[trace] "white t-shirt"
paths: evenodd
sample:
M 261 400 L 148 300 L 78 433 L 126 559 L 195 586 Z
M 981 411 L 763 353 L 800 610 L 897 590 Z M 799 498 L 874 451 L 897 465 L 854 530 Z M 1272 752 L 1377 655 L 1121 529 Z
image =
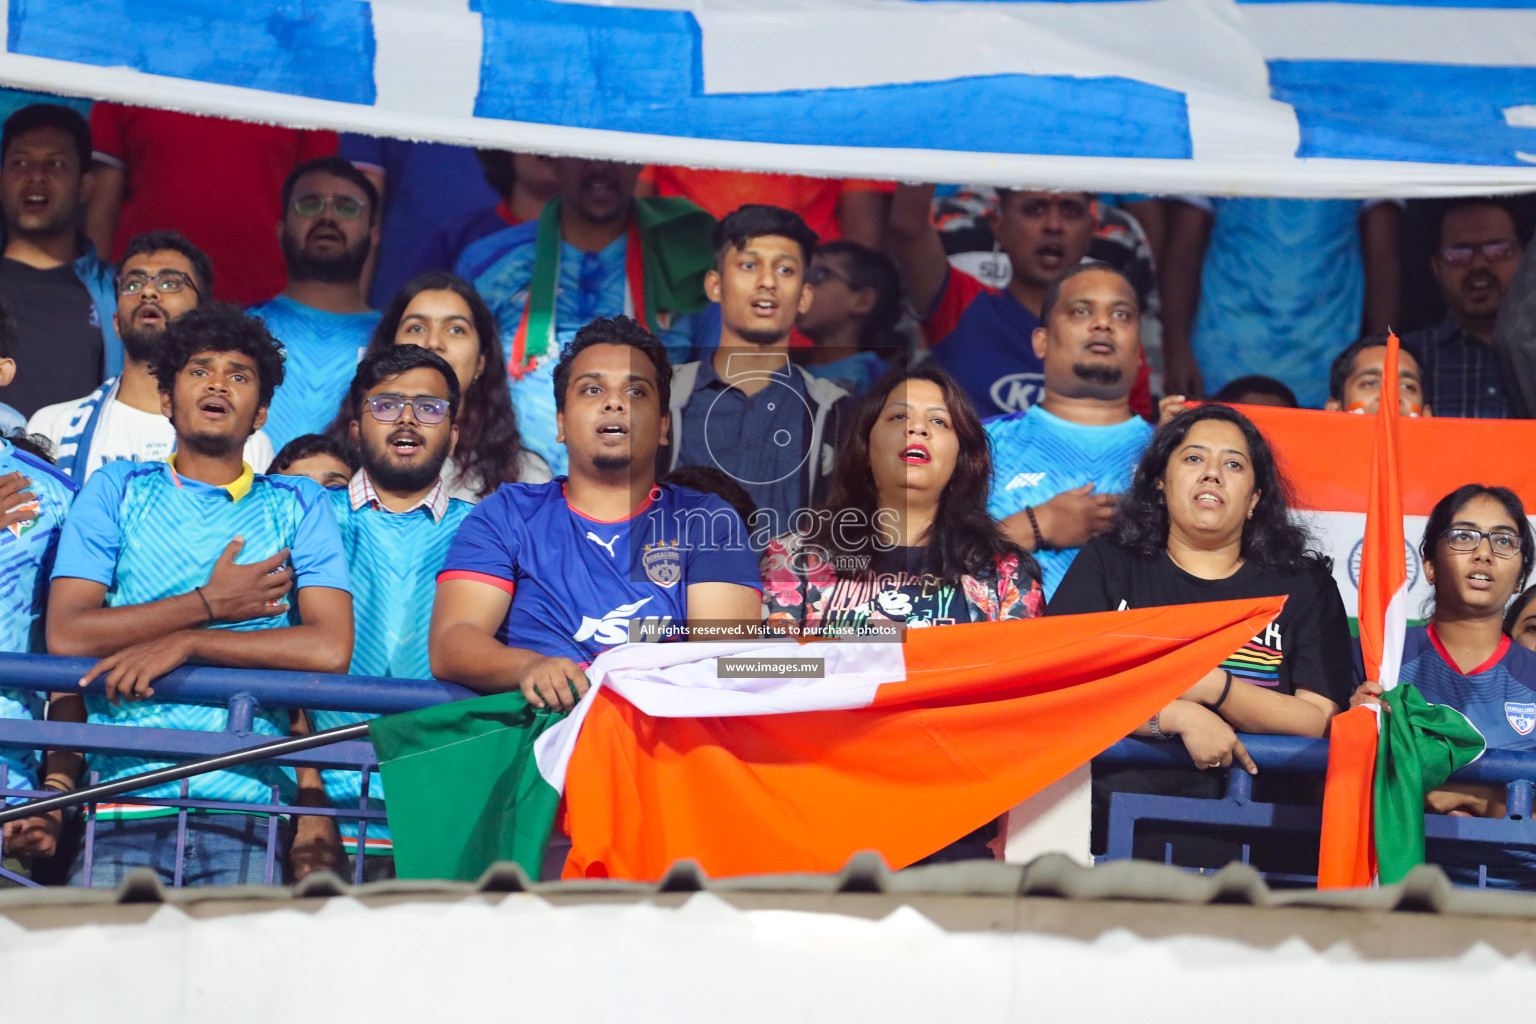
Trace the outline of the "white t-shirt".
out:
M 114 398 L 104 408 L 85 463 L 85 479 L 106 464 L 122 460 L 144 462 L 166 460 L 175 448 L 175 431 L 168 419 L 157 413 L 144 412 Z M 84 399 L 47 406 L 37 411 L 28 424 L 28 432 L 44 434 L 58 446 L 75 412 L 83 403 Z M 264 432 L 258 431 L 246 441 L 243 458 L 256 473 L 264 473 L 274 457 L 273 446 Z
M 442 464 L 441 476 L 449 497 L 475 504 L 481 500 L 480 490 L 483 482 L 478 474 L 460 473 L 451 456 Z M 546 483 L 553 479 L 553 474 L 547 462 L 540 456 L 528 449 L 522 449 L 519 454 L 519 483 Z

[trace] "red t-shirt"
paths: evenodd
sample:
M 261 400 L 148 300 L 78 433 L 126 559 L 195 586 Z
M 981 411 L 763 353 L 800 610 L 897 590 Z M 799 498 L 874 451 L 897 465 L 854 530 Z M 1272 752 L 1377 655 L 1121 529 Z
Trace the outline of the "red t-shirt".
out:
M 842 193 L 860 191 L 894 192 L 894 182 L 816 178 L 791 175 L 665 166 L 646 167 L 642 177 L 653 183 L 658 196 L 684 196 L 705 209 L 719 220 L 745 204 L 758 203 L 776 206 L 797 212 L 823 242 L 842 237 L 837 218 L 837 202 Z
M 281 186 L 287 175 L 301 162 L 337 152 L 337 134 L 329 131 L 308 131 L 97 102 L 89 116 L 97 159 L 126 171 L 126 190 L 111 254 L 115 261 L 133 236 L 152 230 L 177 230 L 208 254 L 214 265 L 215 297 L 247 306 L 270 298 L 286 286 L 286 271 L 276 233 L 281 217 Z

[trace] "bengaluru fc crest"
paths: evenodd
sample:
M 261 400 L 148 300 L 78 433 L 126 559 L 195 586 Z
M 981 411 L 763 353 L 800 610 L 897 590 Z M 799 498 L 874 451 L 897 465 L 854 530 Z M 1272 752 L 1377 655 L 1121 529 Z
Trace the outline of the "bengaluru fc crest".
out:
M 674 540 L 645 545 L 642 552 L 641 561 L 650 582 L 664 588 L 671 588 L 680 582 L 682 577 L 681 555 L 678 541 Z
M 1536 727 L 1536 703 L 1505 702 L 1506 717 L 1513 729 L 1522 736 L 1530 734 Z

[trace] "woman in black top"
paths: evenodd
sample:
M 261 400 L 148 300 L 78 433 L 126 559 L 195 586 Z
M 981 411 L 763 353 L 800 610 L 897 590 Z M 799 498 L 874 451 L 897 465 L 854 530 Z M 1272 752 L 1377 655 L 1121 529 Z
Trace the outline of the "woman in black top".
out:
M 1086 544 L 1048 605 L 1048 616 L 1279 595 L 1290 598 L 1275 622 L 1137 730 L 1136 735 L 1181 739 L 1197 769 L 1238 767 L 1257 772 L 1235 732 L 1322 736 L 1351 693 L 1351 640 L 1345 611 L 1326 559 L 1309 549 L 1307 536 L 1291 517 L 1289 488 L 1264 437 L 1244 415 L 1228 406 L 1209 404 L 1182 412 L 1160 428 L 1144 454 L 1108 534 Z M 1169 795 L 1220 796 L 1221 778 L 1180 771 L 1126 769 L 1095 772 L 1096 790 L 1161 793 Z M 1268 797 L 1282 797 L 1272 785 Z

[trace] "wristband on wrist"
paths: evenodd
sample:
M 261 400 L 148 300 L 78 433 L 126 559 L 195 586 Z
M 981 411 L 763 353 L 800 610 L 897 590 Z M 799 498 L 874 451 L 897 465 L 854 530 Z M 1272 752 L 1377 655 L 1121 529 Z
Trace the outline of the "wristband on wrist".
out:
M 1050 547 L 1045 540 L 1041 530 L 1034 510 L 1032 506 L 1025 506 L 1024 511 L 1031 525 L 1036 545 L 1036 551 L 1049 551 Z
M 1214 711 L 1218 710 L 1230 694 L 1234 679 L 1234 677 L 1230 670 L 1224 670 L 1225 676 L 1225 685 L 1219 697 L 1215 702 L 1205 705 L 1209 710 Z
M 204 606 L 207 617 L 207 624 L 211 624 L 216 620 L 210 603 L 204 594 L 201 586 L 194 587 L 194 591 L 202 602 Z

